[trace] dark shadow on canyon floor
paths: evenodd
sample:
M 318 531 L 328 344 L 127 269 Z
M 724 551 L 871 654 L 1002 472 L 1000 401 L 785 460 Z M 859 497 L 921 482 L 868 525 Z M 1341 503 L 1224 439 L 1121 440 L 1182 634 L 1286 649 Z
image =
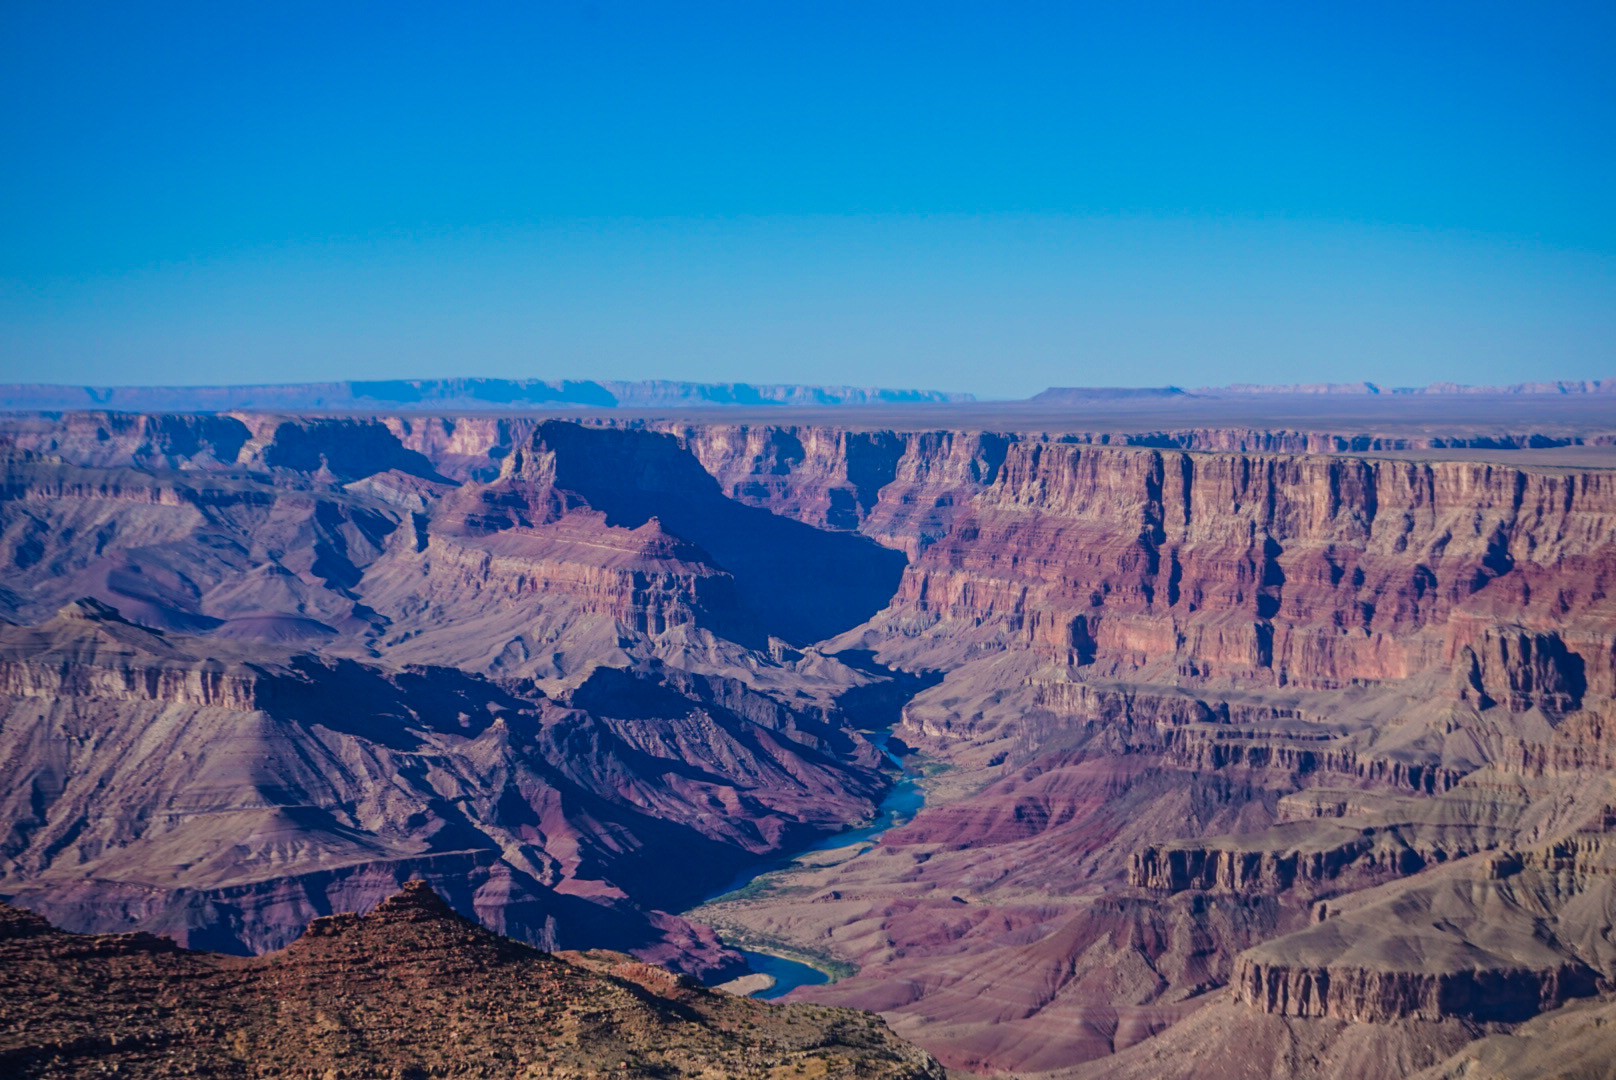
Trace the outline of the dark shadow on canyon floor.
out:
M 606 513 L 609 525 L 636 528 L 655 517 L 666 530 L 701 547 L 733 575 L 741 602 L 769 633 L 798 645 L 825 639 L 858 625 L 886 606 L 897 589 L 907 561 L 903 554 L 860 536 L 829 532 L 726 498 L 717 482 L 673 436 L 647 432 L 596 429 L 553 420 L 540 426 L 536 440 L 556 452 L 556 486 L 582 495 L 590 505 Z

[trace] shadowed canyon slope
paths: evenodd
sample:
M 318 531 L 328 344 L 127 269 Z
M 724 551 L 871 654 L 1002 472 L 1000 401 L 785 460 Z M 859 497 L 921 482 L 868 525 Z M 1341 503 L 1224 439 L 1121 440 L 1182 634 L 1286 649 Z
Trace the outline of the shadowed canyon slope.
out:
M 996 427 L 660 418 L 182 416 L 86 413 L 7 420 L 0 587 L 0 760 L 7 761 L 0 892 L 74 930 L 148 929 L 238 953 L 285 946 L 311 917 L 370 905 L 417 876 L 486 924 L 541 947 L 613 947 L 713 977 L 739 966 L 706 924 L 857 970 L 792 998 L 871 1008 L 949 1066 L 977 1073 L 1143 1076 L 1189 1075 L 1363 1077 L 1504 1063 L 1553 1029 L 1600 1048 L 1595 1012 L 1616 984 L 1616 747 L 1616 475 L 1600 456 L 1616 423 L 1586 411 L 1559 427 L 1387 422 L 1376 426 L 1137 425 L 1137 415 Z M 677 916 L 742 870 L 870 815 L 892 781 L 867 730 L 897 718 L 895 746 L 927 774 L 925 810 L 880 838 L 806 855 L 731 898 Z

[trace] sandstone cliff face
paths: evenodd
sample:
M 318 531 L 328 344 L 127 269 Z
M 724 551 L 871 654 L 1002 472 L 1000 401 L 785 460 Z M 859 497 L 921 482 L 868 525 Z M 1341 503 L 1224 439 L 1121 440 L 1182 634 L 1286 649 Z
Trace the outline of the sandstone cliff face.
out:
M 692 425 L 662 424 L 656 427 L 678 438 L 733 499 L 824 528 L 859 531 L 912 557 L 948 532 L 954 518 L 974 496 L 995 479 L 1015 435 L 986 432 L 865 432 L 810 426 Z
M 1318 884 L 1336 879 L 1350 866 L 1357 866 L 1373 845 L 1369 837 L 1344 835 L 1338 843 L 1313 850 L 1232 850 L 1193 845 L 1150 845 L 1130 856 L 1129 883 L 1141 888 L 1167 893 L 1189 890 L 1270 893 L 1281 892 L 1299 884 Z M 1410 849 L 1400 848 L 1386 860 L 1390 872 L 1407 873 L 1424 864 Z
M 430 477 L 436 472 L 426 456 L 394 435 L 390 424 L 376 419 L 291 417 L 251 413 L 208 415 L 95 412 L 67 414 L 59 419 L 19 417 L 8 421 L 3 439 L 9 447 L 92 468 L 182 469 L 219 472 L 272 471 L 315 473 L 324 470 L 329 476 L 350 480 L 390 469 Z M 435 448 L 438 444 L 428 439 L 423 445 Z
M 1128 884 L 1161 895 L 1191 890 L 1269 896 L 1291 891 L 1298 903 L 1311 896 L 1335 894 L 1401 878 L 1511 843 L 1530 814 L 1531 801 L 1513 792 L 1490 792 L 1483 783 L 1469 782 L 1433 798 L 1404 797 L 1389 799 L 1372 793 L 1310 788 L 1280 800 L 1280 815 L 1294 817 L 1251 835 L 1178 839 L 1146 845 L 1129 855 Z
M 499 476 L 502 462 L 514 448 L 528 441 L 538 420 L 497 416 L 479 417 L 412 417 L 384 417 L 383 422 L 404 447 L 429 459 L 437 470 L 459 481 L 491 481 Z
M 37 418 L 17 417 L 7 421 L 4 442 L 18 449 L 46 455 L 57 455 L 76 464 L 99 467 L 132 466 L 165 468 L 223 466 L 233 465 L 253 432 L 241 418 L 231 416 L 102 412 L 73 412 L 59 417 Z
M 1598 651 L 1610 605 L 1599 587 L 1616 508 L 1616 482 L 1604 474 L 1553 475 L 1461 462 L 1424 463 L 1233 455 L 1192 455 L 1020 443 L 947 540 L 931 548 L 908 575 L 894 607 L 923 617 L 997 623 L 1029 644 L 1100 665 L 1096 673 L 1136 672 L 1177 656 L 1179 673 L 1199 678 L 1232 677 L 1313 688 L 1342 688 L 1354 680 L 1403 678 L 1455 656 L 1488 617 L 1565 627 L 1548 660 L 1491 649 L 1498 680 L 1523 664 L 1575 664 L 1555 651 L 1589 647 L 1580 676 L 1556 668 L 1549 704 L 1571 704 L 1567 688 L 1585 685 L 1608 697 L 1613 686 L 1609 650 Z
M 1237 1000 L 1272 1014 L 1293 1017 L 1335 1018 L 1359 1022 L 1384 1023 L 1404 1018 L 1433 1019 L 1456 1017 L 1482 1021 L 1519 1021 L 1560 1005 L 1570 998 L 1589 996 L 1596 991 L 1597 977 L 1585 967 L 1567 962 L 1540 969 L 1491 966 L 1472 970 L 1434 973 L 1349 967 L 1337 968 L 1302 968 L 1287 964 L 1270 966 L 1243 956 L 1234 977 Z
M 570 424 L 548 423 L 539 428 L 530 447 L 512 457 L 507 476 L 514 481 L 539 479 L 576 493 L 607 514 L 608 523 L 634 526 L 651 519 L 707 552 L 732 574 L 741 600 L 772 633 L 800 645 L 830 637 L 874 615 L 891 596 L 902 570 L 904 558 L 869 541 L 812 528 L 728 497 L 695 455 L 669 436 L 655 433 L 594 430 Z
M 87 597 L 65 607 L 54 624 L 34 633 L 14 631 L 0 655 L 0 696 L 50 701 L 81 696 L 120 702 L 151 702 L 252 711 L 258 704 L 258 678 L 235 665 L 232 671 L 216 660 L 199 663 L 145 631 L 127 624 L 110 606 Z M 41 663 L 41 657 L 54 654 L 56 663 Z M 130 662 L 138 656 L 147 663 Z

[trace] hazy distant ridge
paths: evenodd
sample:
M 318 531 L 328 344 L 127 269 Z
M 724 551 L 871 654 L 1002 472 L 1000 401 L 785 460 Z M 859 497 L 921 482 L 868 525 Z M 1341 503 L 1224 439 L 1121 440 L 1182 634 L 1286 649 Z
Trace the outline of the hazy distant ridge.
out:
M 0 385 L 0 409 L 17 411 L 103 409 L 130 411 L 321 410 L 388 409 L 476 410 L 566 407 L 599 408 L 722 405 L 775 405 L 820 406 L 971 401 L 973 396 L 935 391 L 836 386 L 665 381 L 517 380 L 486 378 L 465 378 L 193 387 L 102 387 L 32 384 Z
M 1175 386 L 1136 388 L 1104 387 L 1051 387 L 1033 396 L 1030 401 L 1049 403 L 1089 403 L 1111 401 L 1183 398 L 1224 398 L 1256 395 L 1275 396 L 1328 396 L 1481 395 L 1579 395 L 1616 394 L 1616 378 L 1609 379 L 1526 382 L 1504 386 L 1468 385 L 1450 382 L 1436 382 L 1423 387 L 1384 388 L 1368 381 L 1345 383 L 1269 384 L 1238 383 L 1219 387 L 1203 387 L 1187 390 Z
M 1126 401 L 1169 398 L 1186 396 L 1186 392 L 1177 387 L 1124 388 L 1118 387 L 1051 387 L 1034 395 L 1030 400 L 1047 403 Z
M 1552 394 L 1572 395 L 1589 394 L 1616 394 L 1616 379 L 1594 379 L 1527 382 L 1503 386 L 1483 385 L 1474 386 L 1450 382 L 1435 382 L 1423 387 L 1407 387 L 1385 388 L 1371 382 L 1266 385 L 1258 384 L 1233 384 L 1221 387 L 1201 387 L 1189 392 L 1200 396 L 1226 396 L 1256 394 L 1367 395 L 1433 395 L 1458 394 L 1523 395 Z
M 667 380 L 622 381 L 464 378 L 245 385 L 142 387 L 101 387 L 42 384 L 0 385 L 0 411 L 112 410 L 134 412 L 215 412 L 253 410 L 292 412 L 393 410 L 458 411 L 576 408 L 585 409 L 745 406 L 822 407 L 973 402 L 974 395 L 930 390 L 782 384 L 706 383 Z M 1385 388 L 1369 382 L 1268 385 L 1246 383 L 1186 390 L 1179 387 L 1050 387 L 1028 400 L 1045 404 L 1145 403 L 1256 396 L 1344 396 L 1357 397 L 1429 395 L 1552 396 L 1616 395 L 1616 378 L 1530 382 L 1503 386 L 1471 386 L 1448 382 L 1417 388 Z

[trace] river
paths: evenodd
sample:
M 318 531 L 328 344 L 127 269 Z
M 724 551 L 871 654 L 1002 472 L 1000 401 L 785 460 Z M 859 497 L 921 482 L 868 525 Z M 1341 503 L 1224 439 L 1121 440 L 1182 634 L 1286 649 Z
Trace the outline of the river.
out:
M 925 793 L 915 776 L 909 773 L 901 760 L 889 750 L 883 737 L 882 748 L 887 757 L 901 772 L 902 778 L 891 788 L 878 806 L 876 815 L 870 823 L 830 835 L 788 856 L 745 870 L 722 889 L 710 896 L 709 900 L 737 891 L 764 874 L 780 869 L 794 859 L 812 852 L 832 850 L 867 842 L 876 842 L 887 830 L 909 822 L 924 805 Z M 751 972 L 773 976 L 775 984 L 750 996 L 765 999 L 779 998 L 801 986 L 823 984 L 830 979 L 826 973 L 808 964 L 767 953 L 744 949 L 738 949 L 746 959 Z M 878 733 L 890 737 L 890 732 Z

